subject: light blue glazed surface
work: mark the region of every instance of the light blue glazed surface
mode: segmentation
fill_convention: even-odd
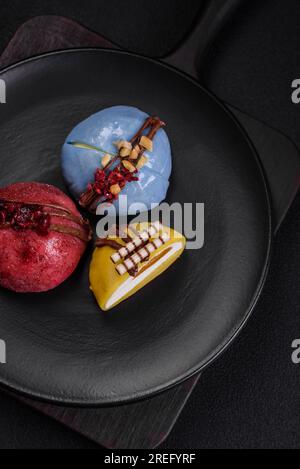
[[[77,200],[86,189],[89,183],[93,182],[96,169],[100,167],[104,152],[76,147],[71,143],[78,142],[94,146],[103,150],[107,153],[117,154],[117,149],[113,142],[120,140],[130,140],[140,128],[149,116],[136,108],[124,106],[118,106],[105,109],[89,117],[74,128],[68,136],[62,150],[62,169],[64,177],[69,189]],[[172,161],[170,144],[166,132],[161,128],[154,139],[154,147],[153,152],[145,152],[149,162],[138,172],[139,181],[128,183],[122,191],[122,195],[128,195],[128,205],[135,203],[144,203],[148,210],[165,199],[169,184],[169,179],[172,168]],[[119,207],[118,200],[114,204],[121,215],[126,215]]]

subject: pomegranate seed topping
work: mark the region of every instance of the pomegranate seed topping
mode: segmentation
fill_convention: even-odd
[[[39,217],[37,222],[36,229],[36,230],[40,235],[45,236],[49,233],[50,225],[50,215],[48,214],[44,214],[42,213]]]
[[[0,201],[0,225],[5,225],[9,224],[13,229],[17,231],[21,230],[30,229],[35,231],[44,236],[49,233],[50,225],[50,215],[43,212],[41,207],[37,205],[32,205],[28,206],[25,204],[5,202],[6,201]]]
[[[136,175],[137,171],[134,173],[132,173],[122,166],[120,165],[108,173],[103,170],[98,168],[95,173],[95,179],[93,184],[89,184],[87,188],[88,193],[95,193],[104,199],[103,201],[110,202],[118,198],[118,194],[112,194],[110,191],[110,187],[117,184],[118,184],[122,190],[128,182],[138,181],[138,177]]]

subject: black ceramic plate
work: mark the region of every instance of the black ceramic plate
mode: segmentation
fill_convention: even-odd
[[[239,126],[217,101],[193,81],[163,65],[126,53],[96,50],[78,50],[51,54],[23,62],[4,71],[0,75],[7,83],[7,104],[0,105],[0,184],[35,180],[54,184],[64,189],[60,168],[60,149],[66,136],[74,125],[94,112],[108,106],[120,104],[136,106],[167,121],[169,135],[173,146],[174,164],[170,190],[168,196],[168,202],[205,202],[205,247],[197,251],[188,251],[162,276],[111,312],[103,314],[97,307],[88,285],[89,251],[73,277],[56,290],[45,294],[22,295],[0,290],[0,337],[7,343],[7,365],[0,365],[0,383],[29,395],[57,402],[87,405],[119,403],[148,396],[176,384],[209,364],[231,341],[249,316],[264,281],[268,262],[270,243],[270,211],[264,179],[254,152]]]

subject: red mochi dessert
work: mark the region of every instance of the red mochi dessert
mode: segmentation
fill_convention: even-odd
[[[91,231],[89,223],[85,221],[70,198],[57,188],[50,185],[33,182],[31,183],[17,183],[0,189],[0,285],[8,289],[18,292],[42,292],[50,290],[58,286],[72,274],[77,266],[91,236]]]

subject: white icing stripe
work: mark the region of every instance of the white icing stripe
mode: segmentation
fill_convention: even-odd
[[[140,250],[139,253],[140,256],[142,260],[143,260],[147,259],[149,255],[146,249],[144,248]]]
[[[123,247],[119,249],[119,251],[111,255],[111,259],[115,264],[126,258],[126,257],[142,244],[146,242],[157,233],[159,232],[162,227],[159,221],[155,221],[147,230],[142,231],[138,236],[128,243]]]
[[[143,231],[142,233],[141,231],[140,237],[143,242],[146,242],[149,238],[150,236],[148,231]]]
[[[127,247],[128,252],[132,252],[134,251],[136,247],[134,243],[133,242],[129,242],[126,247]]]
[[[136,247],[137,247],[141,246],[142,242],[143,241],[139,238],[135,238],[133,241],[133,242],[135,246]]]
[[[149,233],[150,237],[153,237],[156,233],[157,231],[154,226],[151,226],[148,233]]]
[[[123,258],[124,258],[128,255],[128,251],[126,246],[122,248],[118,251],[120,256]]]
[[[145,249],[149,252],[147,253],[152,254],[155,250],[155,245],[154,247],[153,243],[149,243],[149,244],[145,246]]]
[[[161,238],[163,241],[163,243],[167,243],[165,242],[169,241],[170,238],[169,233],[168,235],[165,231],[163,234],[162,232]]]
[[[121,264],[125,269],[125,273],[134,268],[141,262],[146,261],[150,254],[151,254],[168,242],[170,238],[167,233],[163,233],[159,238],[155,239],[130,257],[123,262],[125,263]],[[120,273],[119,269],[116,270]]]
[[[136,264],[138,264],[142,260],[139,254],[137,253],[135,253],[132,257],[132,261]]]
[[[134,268],[135,266],[134,262],[130,259],[128,259],[124,261],[124,264],[127,270],[130,270]]]
[[[121,260],[121,257],[117,251],[116,253],[112,254],[111,258],[112,260],[115,264]]]
[[[161,239],[159,237],[157,240],[156,238],[153,242],[154,245],[156,249],[160,248],[161,247],[163,243]]]
[[[162,225],[161,225],[160,221],[156,221],[150,226],[153,226],[155,228],[156,232],[158,232],[162,229]]]
[[[121,275],[121,276],[125,274],[127,271],[126,267],[122,264],[121,264],[117,266],[116,267],[117,272]]]

